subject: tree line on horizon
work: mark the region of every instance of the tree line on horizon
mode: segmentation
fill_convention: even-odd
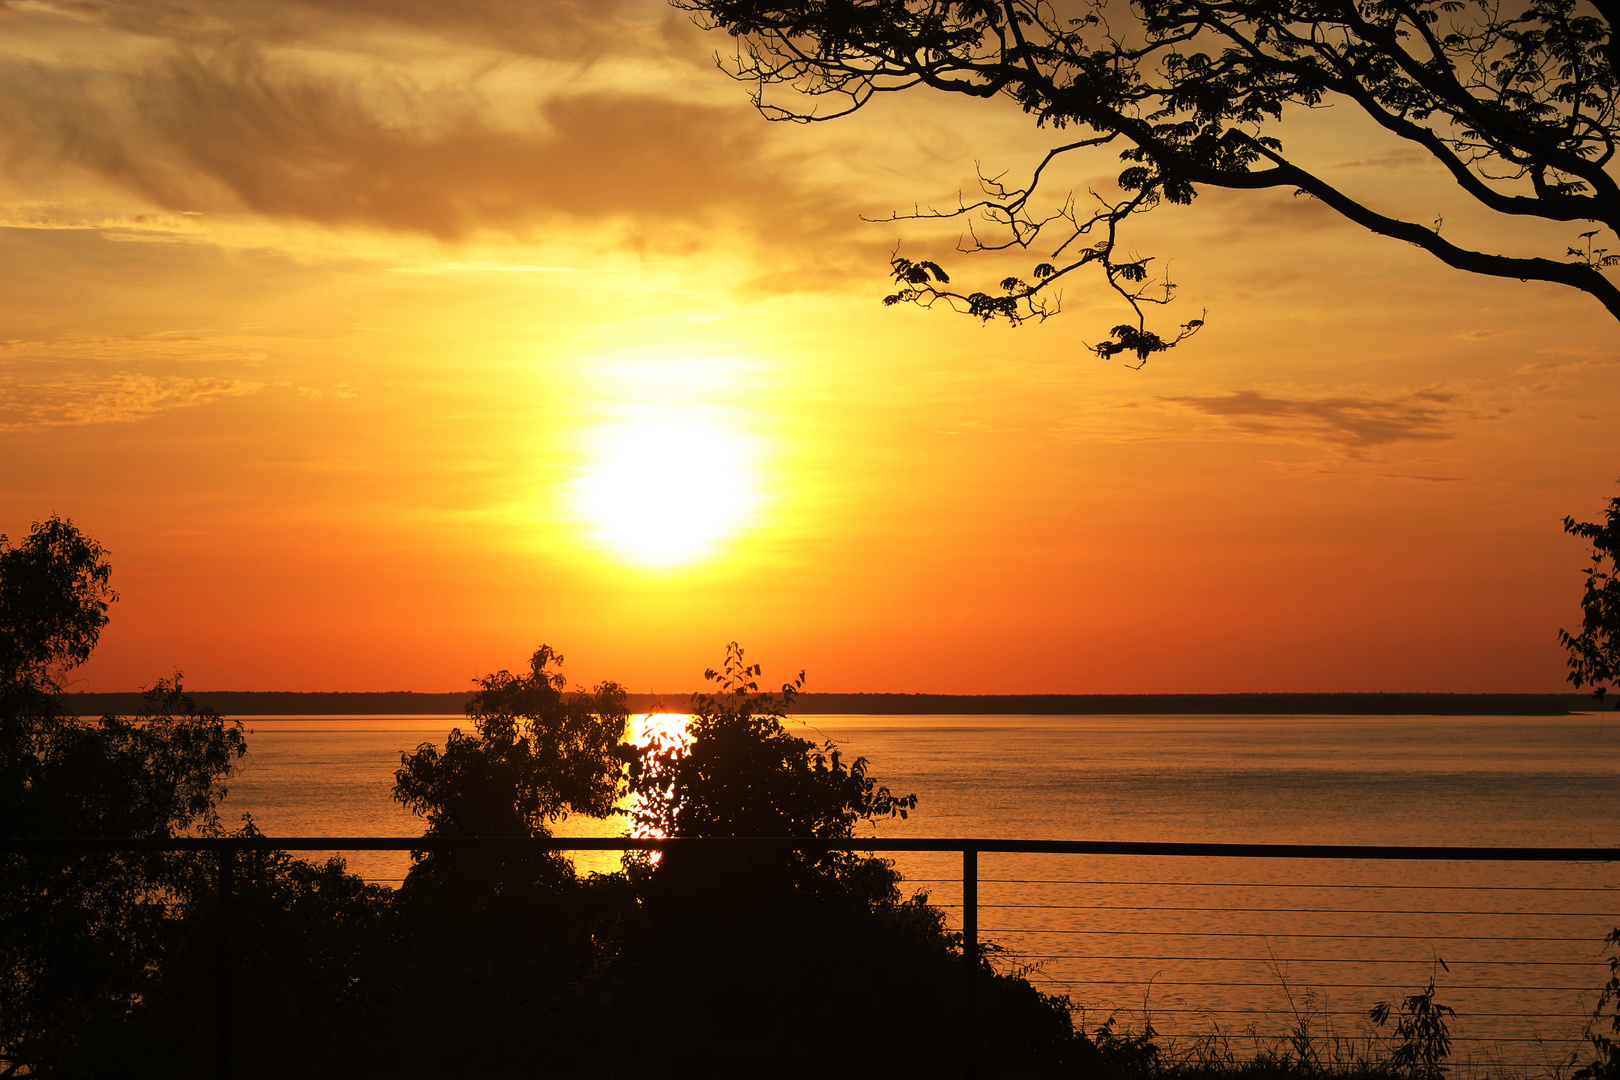
[[[1590,693],[1322,692],[1274,692],[1094,694],[948,694],[889,692],[803,692],[794,697],[795,714],[920,715],[1131,715],[1166,714],[1207,715],[1313,715],[1558,716],[1591,707]],[[399,691],[191,691],[193,700],[228,716],[397,715],[461,713],[477,691],[437,692]],[[88,716],[136,712],[143,708],[144,692],[78,692],[66,696],[64,708],[75,715]],[[632,713],[664,712],[673,701],[683,707],[691,694],[625,693],[625,704]]]

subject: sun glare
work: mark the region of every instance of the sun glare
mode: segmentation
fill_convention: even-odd
[[[754,441],[715,416],[683,415],[624,420],[595,430],[590,436],[591,461],[576,485],[576,505],[580,515],[602,545],[628,561],[650,567],[674,567],[712,555],[721,543],[745,527],[758,501],[756,462],[758,455]]]

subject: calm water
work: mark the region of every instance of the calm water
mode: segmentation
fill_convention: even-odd
[[[1308,1015],[1316,1032],[1364,1039],[1367,1006],[1421,989],[1435,973],[1442,1001],[1457,1007],[1458,1056],[1475,1068],[1494,1062],[1539,1069],[1565,1055],[1604,975],[1599,939],[1620,920],[1620,867],[1605,865],[1322,862],[983,855],[980,931],[1052,990],[1069,993],[1093,1024],[1110,1016],[1177,1034],[1226,1033],[1239,1051]],[[909,821],[883,821],[875,835],[1206,841],[1531,846],[1620,845],[1620,725],[1597,718],[836,716],[808,718],[802,733],[871,760],[871,774],[899,793],[917,792],[920,807]],[[270,835],[417,835],[421,823],[388,797],[400,754],[464,721],[459,716],[248,720],[250,756],[226,803],[227,815],[245,811]],[[960,909],[960,857],[919,855],[898,860],[909,880],[956,916]],[[380,881],[402,877],[405,861],[386,853],[353,853],[349,868]],[[568,821],[558,831],[570,835],[612,835],[613,823]],[[612,869],[612,856],[581,856],[580,869]]]

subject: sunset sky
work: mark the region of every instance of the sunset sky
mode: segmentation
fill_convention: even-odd
[[[1560,532],[1564,514],[1591,519],[1620,488],[1620,327],[1582,294],[1452,272],[1413,248],[1361,234],[1302,197],[1212,192],[1138,222],[1132,245],[1169,263],[1181,291],[1174,322],[1208,312],[1201,334],[1136,372],[1085,350],[1126,313],[1089,279],[1067,288],[1060,317],[1018,328],[881,303],[890,252],[935,259],[980,286],[1037,261],[954,256],[958,224],[862,221],[973,192],[975,170],[1027,172],[1048,144],[1014,106],[899,94],[836,124],[768,124],[713,60],[729,44],[656,0],[247,0],[191,3],[12,0],[0,12],[0,530],[16,541],[47,514],[67,516],[111,551],[120,603],[77,689],[130,690],[180,669],[193,689],[456,690],[551,643],[581,684],[612,677],[636,691],[689,691],[734,638],[778,680],[808,669],[808,690],[961,692],[1556,691],[1565,687],[1556,630],[1578,624],[1583,546]],[[1423,162],[1336,112],[1293,118],[1289,144],[1378,205],[1518,253],[1560,256],[1581,226],[1512,230],[1462,206]],[[1107,152],[1071,162],[1050,192],[1108,190],[1120,164]]]

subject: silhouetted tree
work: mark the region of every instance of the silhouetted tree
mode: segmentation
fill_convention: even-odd
[[[640,901],[621,923],[622,948],[611,969],[619,994],[631,1004],[663,1051],[645,1064],[685,1075],[825,1076],[853,1070],[932,1076],[959,1068],[964,970],[960,935],[947,930],[942,912],[921,892],[905,898],[891,862],[854,851],[720,845],[668,851],[659,860],[628,864]],[[786,725],[804,674],[774,693],[760,690],[761,669],[733,642],[721,669],[704,672],[715,691],[694,696],[685,736],[654,739],[631,765],[632,822],[645,835],[852,841],[858,826],[915,810],[916,795],[899,796],[870,777],[864,757],[847,762],[834,743],[798,737]],[[1008,1075],[1048,1076],[1075,1065],[1092,1048],[1072,1031],[1067,1002],[1040,994],[1024,979],[997,976],[987,964],[971,974],[980,984],[987,1057]]]
[[[550,823],[571,813],[600,818],[611,814],[618,794],[628,716],[623,688],[608,681],[589,693],[568,694],[566,676],[550,668],[564,659],[544,644],[531,657],[528,672],[516,675],[504,670],[484,678],[465,709],[475,728],[472,735],[453,728],[442,751],[429,742],[402,756],[393,797],[426,819],[429,835],[508,836],[542,834]]]
[[[28,539],[13,547],[0,537],[0,832],[13,837],[166,838],[190,831],[216,833],[224,782],[245,750],[240,727],[194,704],[175,679],[159,683],[146,695],[144,712],[135,718],[105,717],[90,724],[66,715],[58,695],[64,674],[90,656],[114,599],[106,553],[68,521],[54,517],[34,526]],[[150,992],[165,948],[178,932],[199,866],[196,859],[169,854],[0,855],[0,1063],[37,1075],[92,1075],[116,1061],[130,1016]]]
[[[66,520],[54,516],[33,525],[28,539],[14,546],[0,533],[0,696],[0,717],[9,718],[21,712],[50,712],[54,707],[53,696],[61,691],[61,675],[87,660],[108,620],[108,606],[118,598],[110,586],[111,565],[103,549]]]
[[[381,1042],[409,1049],[392,1067],[413,1076],[468,1071],[502,1075],[532,1070],[536,1045],[547,1047],[547,1067],[563,1074],[583,1067],[593,1048],[580,1033],[601,1022],[601,994],[592,985],[605,943],[594,934],[593,911],[603,890],[578,881],[571,861],[557,852],[414,851],[412,867],[393,904],[392,943],[382,979],[390,988]],[[426,742],[401,758],[393,797],[426,819],[426,836],[528,837],[549,835],[552,824],[572,814],[601,819],[614,813],[625,773],[627,714],[623,689],[609,681],[588,692],[569,692],[558,653],[542,645],[523,672],[500,671],[485,678],[465,709],[474,730],[452,729],[441,747]],[[414,1035],[428,1025],[456,1031],[455,1039],[424,1047]]]
[[[1592,548],[1582,600],[1583,624],[1579,635],[1560,629],[1559,640],[1568,653],[1568,679],[1577,689],[1591,685],[1595,697],[1602,702],[1609,684],[1620,677],[1620,498],[1610,499],[1603,522],[1578,522],[1566,515],[1563,531],[1590,541]]]
[[[753,85],[754,102],[772,120],[813,121],[848,115],[879,94],[922,88],[973,98],[1010,98],[1039,126],[1066,132],[1022,185],[984,177],[982,197],[925,217],[983,216],[995,231],[988,238],[970,231],[965,250],[1047,249],[1026,277],[1006,277],[996,290],[959,292],[939,264],[895,257],[892,270],[900,288],[884,302],[943,303],[986,320],[1044,318],[1057,310],[1056,286],[1081,267],[1095,266],[1136,315],[1094,348],[1099,355],[1146,357],[1178,344],[1202,324],[1193,319],[1164,337],[1147,326],[1146,308],[1170,302],[1173,285],[1150,274],[1150,259],[1120,254],[1119,229],[1133,214],[1194,200],[1200,185],[1245,190],[1279,189],[1309,196],[1367,231],[1416,245],[1452,267],[1489,276],[1556,283],[1589,293],[1620,319],[1620,292],[1609,274],[1620,258],[1594,243],[1600,231],[1572,228],[1562,256],[1522,257],[1442,236],[1442,224],[1406,221],[1350,193],[1285,146],[1280,135],[1312,123],[1310,111],[1333,103],[1368,118],[1389,143],[1382,152],[1408,149],[1439,165],[1472,208],[1501,216],[1620,229],[1620,191],[1613,170],[1620,133],[1616,0],[1533,0],[1504,7],[1488,0],[1132,0],[1127,4],[1038,0],[672,0],[740,40],[732,75]],[[1080,207],[1070,195],[1050,214],[1038,209],[1036,190],[1054,159],[1093,147],[1119,148],[1121,197]],[[784,85],[801,96],[784,101],[770,92]]]
[[[532,655],[528,671],[517,675],[503,670],[485,678],[465,708],[475,730],[451,729],[442,748],[424,742],[411,754],[402,754],[393,797],[427,820],[426,836],[548,836],[550,824],[573,813],[600,819],[613,813],[629,749],[623,743],[629,716],[622,687],[607,681],[588,693],[568,693],[566,677],[551,667],[563,658],[544,644]],[[521,863],[544,875],[572,877],[572,870],[557,855],[524,855],[470,860],[486,867]],[[446,862],[468,862],[464,856],[430,855],[413,853],[417,878]]]
[[[848,762],[830,740],[819,744],[788,732],[783,722],[803,684],[803,674],[776,693],[759,691],[760,666],[746,663],[742,648],[732,641],[721,670],[705,670],[705,679],[717,685],[717,692],[695,695],[684,737],[655,737],[632,761],[629,788],[634,797],[632,821],[642,835],[709,837],[787,837],[828,840],[850,840],[857,824],[895,816],[903,818],[916,806],[916,795],[897,796],[868,776],[866,758]],[[852,852],[786,852],[792,862],[812,872],[845,877],[861,862]]]

